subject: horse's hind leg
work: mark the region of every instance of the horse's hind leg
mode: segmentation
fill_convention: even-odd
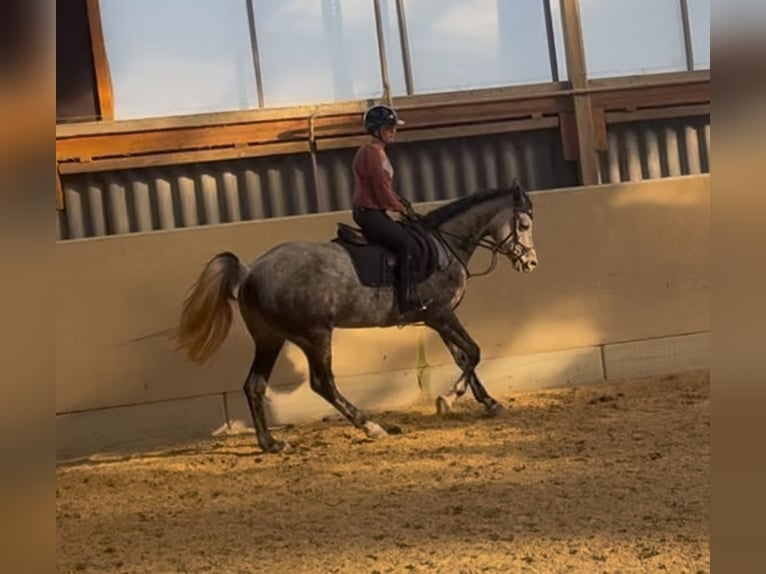
[[[255,356],[243,389],[247,399],[259,445],[264,452],[279,452],[284,449],[285,443],[274,439],[267,425],[264,406],[264,396],[268,381],[280,352],[284,343],[283,339],[272,338],[268,339],[257,340]]]
[[[386,431],[376,423],[369,421],[364,413],[341,394],[337,389],[332,371],[332,336],[331,331],[323,331],[297,341],[306,355],[309,364],[311,388],[331,404],[356,427],[364,430],[369,438],[381,438],[387,435]]]

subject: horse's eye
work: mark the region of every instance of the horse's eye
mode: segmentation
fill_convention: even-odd
[[[530,227],[528,223],[522,222],[519,225],[519,230],[522,231],[528,231]]]

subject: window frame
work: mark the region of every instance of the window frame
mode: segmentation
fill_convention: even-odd
[[[604,142],[607,124],[658,118],[683,117],[689,114],[710,114],[710,69],[594,79],[585,76],[583,81],[572,81],[573,69],[567,61],[568,81],[418,94],[362,100],[276,108],[267,108],[124,120],[103,120],[58,124],[56,128],[57,175],[136,168],[301,152],[312,154],[319,150],[355,146],[365,137],[359,120],[364,109],[374,101],[390,101],[407,117],[408,123],[400,132],[401,141],[431,140],[451,137],[555,128],[559,130],[565,147],[582,166],[591,152]],[[94,46],[94,55],[104,70],[99,98],[107,107],[112,97],[105,52]],[[540,0],[560,2],[564,32],[577,21],[578,0]],[[589,99],[591,114],[582,105],[579,119],[575,117],[576,103]],[[572,51],[582,50],[582,38],[574,37]],[[104,45],[97,26],[91,26],[91,34]],[[553,30],[546,29],[550,48],[555,46]],[[98,0],[88,0],[97,15]],[[399,18],[399,25],[406,29],[406,18]],[[381,41],[379,49],[383,54],[386,46]],[[396,0],[397,7],[404,5],[405,0]],[[409,56],[403,46],[402,58]],[[404,46],[406,33],[399,38]]]

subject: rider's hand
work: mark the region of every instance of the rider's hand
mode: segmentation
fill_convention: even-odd
[[[405,215],[399,211],[390,210],[386,210],[386,215],[391,219],[398,222],[402,221],[405,219]]]

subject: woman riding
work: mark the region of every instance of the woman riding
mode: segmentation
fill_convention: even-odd
[[[392,185],[393,169],[386,153],[385,146],[394,142],[397,126],[405,124],[398,117],[394,109],[386,105],[374,105],[365,112],[363,120],[365,130],[371,135],[370,140],[359,148],[352,164],[354,183],[352,203],[354,220],[369,240],[387,247],[396,253],[398,259],[397,276],[397,298],[399,310],[402,315],[410,311],[423,308],[409,282],[409,273],[413,251],[413,246],[409,233],[401,223],[412,213],[410,203],[394,191]]]

